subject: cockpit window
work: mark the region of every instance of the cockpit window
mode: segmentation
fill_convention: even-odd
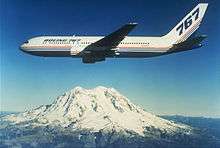
[[[29,42],[28,40],[23,43],[27,44],[29,43]]]

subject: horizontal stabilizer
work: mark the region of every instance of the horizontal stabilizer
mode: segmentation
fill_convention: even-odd
[[[202,46],[201,42],[208,36],[205,35],[202,35],[192,38],[189,39],[180,43],[176,44],[172,45],[174,46],[167,52],[178,52],[182,51],[189,50],[201,47]]]

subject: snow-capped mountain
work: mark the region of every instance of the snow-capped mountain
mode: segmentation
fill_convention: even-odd
[[[164,119],[147,112],[140,107],[131,103],[128,99],[113,88],[107,88],[100,86],[93,89],[86,89],[79,87],[77,87],[67,92],[60,96],[50,105],[43,105],[32,110],[21,113],[8,115],[0,117],[0,147],[44,147],[51,148],[57,147],[92,148],[143,148],[147,147],[154,148],[160,147],[167,148],[196,148],[216,148],[220,146],[220,141],[214,137],[206,134],[207,133],[189,126]]]
[[[30,111],[25,112],[17,115],[11,115],[4,117],[4,120],[10,121],[16,124],[30,124],[36,126],[42,126],[53,125],[65,127],[70,127],[73,129],[86,129],[92,132],[96,132],[101,130],[112,131],[110,130],[121,131],[130,131],[138,134],[142,136],[146,133],[149,128],[153,128],[162,131],[166,132],[168,134],[175,134],[176,132],[180,132],[186,134],[191,134],[191,127],[184,125],[176,124],[173,122],[163,119],[145,111],[138,106],[131,103],[128,99],[113,88],[108,88],[100,86],[93,89],[85,89],[81,87],[77,87],[65,93],[57,98],[52,104],[48,105],[44,105]]]

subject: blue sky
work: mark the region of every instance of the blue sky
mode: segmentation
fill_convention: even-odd
[[[37,57],[25,54],[18,49],[21,43],[34,36],[45,35],[105,35],[113,31],[122,25],[129,22],[138,22],[139,24],[129,35],[136,35],[157,36],[165,34],[181,20],[184,15],[197,5],[198,1],[182,0],[177,1],[173,0],[168,1],[158,0],[144,1],[146,0],[126,1],[120,1],[115,0],[107,1],[101,1],[97,0],[89,1],[76,1],[64,0],[60,1],[50,0],[37,0],[33,1],[25,0],[1,0],[0,11],[1,35],[0,42],[1,61],[0,65],[1,75],[1,111],[23,111],[37,106],[43,104],[49,104],[59,95],[68,90],[77,86],[81,86],[87,88],[92,88],[101,85],[108,87],[113,87],[129,98],[132,102],[141,106],[150,112],[157,114],[177,114],[195,116],[220,117],[220,54],[219,49],[220,27],[220,4],[218,0],[212,0],[208,1],[209,7],[199,31],[201,33],[207,34],[208,38],[204,43],[204,47],[186,52],[164,56],[146,59],[108,59],[104,62],[90,65],[82,64],[81,59],[67,58],[49,58]]]

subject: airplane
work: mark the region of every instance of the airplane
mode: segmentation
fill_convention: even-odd
[[[32,38],[22,44],[20,47],[21,50],[32,55],[47,57],[81,57],[83,63],[93,63],[103,61],[107,58],[143,58],[152,57],[170,54],[183,51],[191,50],[202,46],[201,42],[206,38],[206,35],[193,36],[194,32],[198,29],[200,25],[206,10],[208,6],[208,3],[200,3],[189,13],[167,34],[163,36],[157,37],[135,36],[127,36],[137,25],[137,23],[130,23],[126,24],[114,32],[113,32],[106,36],[41,36]]]

